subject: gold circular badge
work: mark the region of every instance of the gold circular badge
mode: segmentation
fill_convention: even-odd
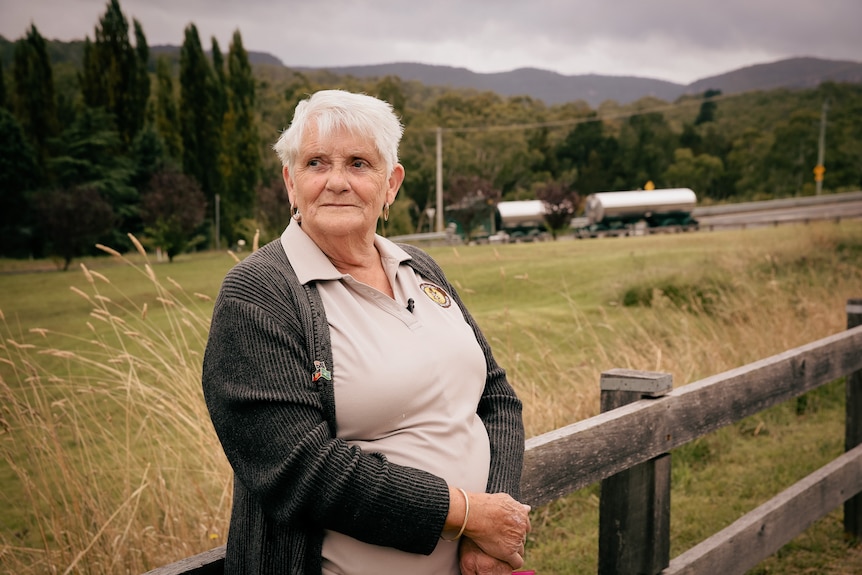
[[[446,308],[450,307],[451,303],[451,299],[443,289],[436,285],[429,283],[422,283],[420,287],[427,297],[440,306]]]

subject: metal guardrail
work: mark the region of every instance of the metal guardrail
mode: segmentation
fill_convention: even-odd
[[[834,194],[825,194],[817,196],[809,196],[771,200],[744,202],[739,203],[696,207],[691,214],[696,218],[699,216],[720,215],[734,213],[807,206],[823,204],[862,201],[862,191]]]

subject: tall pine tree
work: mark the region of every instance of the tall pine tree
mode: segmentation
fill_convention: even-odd
[[[224,58],[216,37],[211,37],[211,50],[213,74],[211,79],[212,85],[210,90],[212,107],[210,111],[212,124],[218,131],[218,137],[213,140],[213,151],[217,174],[217,185],[213,192],[222,195],[222,203],[225,199],[224,194],[226,187],[226,179],[224,173],[224,145],[228,137],[224,130],[225,120],[228,110],[228,89]]]
[[[7,108],[7,100],[6,89],[5,76],[3,66],[2,59],[0,59],[0,108]]]
[[[33,217],[27,195],[37,183],[36,176],[39,172],[35,155],[14,115],[5,108],[0,107],[0,238],[4,238],[0,245],[0,255],[7,257],[25,257],[29,255],[39,255],[37,247],[30,242],[36,239],[32,229]]]
[[[165,145],[167,155],[175,162],[181,163],[182,153],[182,139],[180,134],[179,115],[175,95],[173,79],[170,68],[171,64],[165,56],[158,58],[157,65],[156,104],[155,111],[156,117],[155,121],[157,130]]]
[[[149,47],[141,25],[137,20],[133,18],[133,25],[135,36],[135,51],[137,63],[136,68],[136,75],[132,89],[131,99],[132,115],[137,123],[135,134],[145,125],[148,104],[151,90],[151,83],[149,73]]]
[[[223,121],[224,117],[228,110],[228,84],[225,69],[224,58],[217,40],[214,36],[211,40],[212,65],[214,74],[212,95],[213,105],[212,113],[213,115],[213,121],[220,125]]]
[[[150,82],[147,70],[149,51],[141,26],[136,20],[134,24],[137,47],[133,48],[130,41],[128,20],[121,11],[118,0],[110,0],[106,11],[95,30],[95,41],[85,39],[83,68],[80,81],[85,104],[90,107],[101,107],[113,115],[123,145],[128,149],[144,122]]]
[[[215,197],[220,191],[220,177],[218,171],[218,150],[220,146],[221,128],[221,121],[214,121],[214,107],[212,93],[215,82],[212,69],[203,51],[197,29],[194,24],[189,24],[184,31],[184,40],[180,53],[180,85],[181,93],[179,114],[182,131],[183,154],[182,158],[183,172],[195,178],[199,183],[210,205],[210,215],[215,204]]]
[[[38,161],[42,163],[49,157],[48,141],[58,133],[57,114],[52,67],[48,53],[46,41],[32,24],[25,37],[17,41],[15,47],[13,76],[15,85],[14,108],[16,116],[25,134],[29,136],[31,142],[35,149]]]
[[[228,112],[225,117],[224,128],[224,145],[222,166],[225,183],[226,199],[224,213],[228,232],[243,218],[252,217],[255,198],[255,191],[259,178],[261,161],[258,130],[255,113],[255,81],[247,53],[243,46],[241,36],[237,29],[233,35],[228,57]]]

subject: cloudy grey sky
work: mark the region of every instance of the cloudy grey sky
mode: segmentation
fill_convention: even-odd
[[[286,65],[319,67],[387,63],[404,61],[464,67],[476,72],[500,72],[522,67],[535,67],[567,74],[633,75],[686,83],[746,66],[799,56],[862,61],[862,0],[462,0],[119,0],[128,19],[136,18],[142,25],[149,44],[182,44],[185,25],[194,22],[206,49],[214,36],[226,52],[233,31],[239,28],[246,50],[272,53]],[[11,41],[21,37],[32,22],[46,38],[65,40],[90,38],[108,0],[0,0],[0,34]]]

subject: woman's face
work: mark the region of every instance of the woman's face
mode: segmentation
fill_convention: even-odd
[[[337,130],[327,137],[319,137],[317,128],[313,122],[306,132],[292,174],[286,166],[282,171],[291,203],[301,212],[303,229],[313,238],[332,236],[373,236],[384,204],[393,202],[404,177],[403,167],[399,164],[388,175],[383,157],[378,152],[373,142],[355,136],[344,130]]]

